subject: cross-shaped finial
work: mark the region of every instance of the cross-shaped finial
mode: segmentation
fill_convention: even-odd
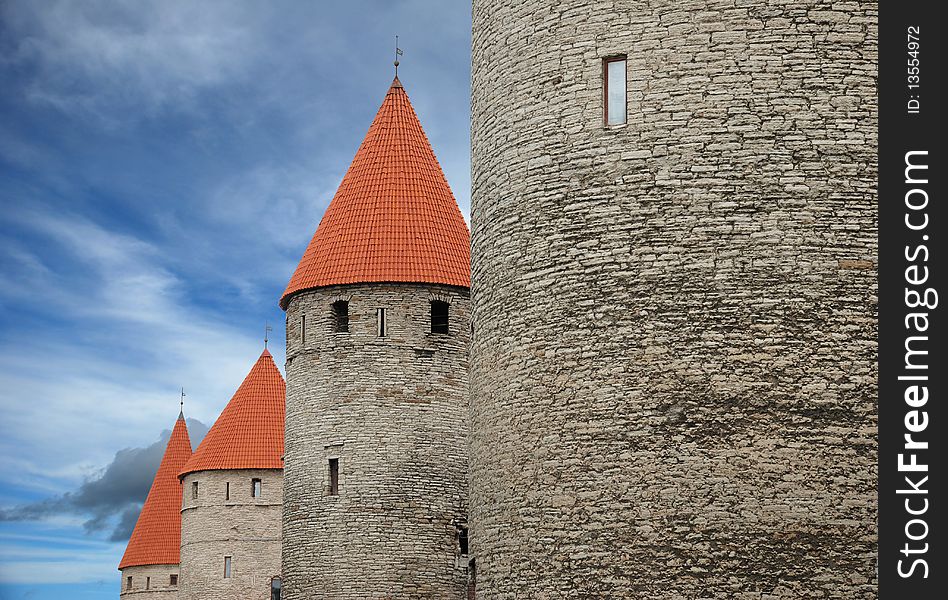
[[[399,48],[398,43],[398,35],[396,35],[395,54],[395,59],[394,63],[396,79],[398,75],[397,70],[400,63],[398,59],[399,56],[403,55],[403,51]]]
[[[265,350],[268,346],[268,341],[269,333],[272,332],[272,328],[269,324],[268,321],[265,326],[265,340],[264,338],[265,346]]]

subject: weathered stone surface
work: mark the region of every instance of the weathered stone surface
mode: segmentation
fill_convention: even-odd
[[[171,575],[179,575],[179,565],[145,565],[128,567],[121,570],[121,588],[120,597],[138,600],[178,600],[179,594],[179,585],[171,585]],[[128,587],[128,577],[132,578],[131,587]]]
[[[871,598],[876,596],[876,273],[876,230],[876,7],[872,3],[762,0],[533,2],[473,1],[472,110],[472,417],[471,530],[479,598]],[[628,124],[603,127],[602,58],[628,55]]]
[[[292,296],[287,311],[287,395],[283,553],[284,599],[465,598],[467,559],[460,555],[456,529],[467,518],[467,354],[470,332],[468,290],[441,285],[363,284],[319,288]],[[430,304],[433,299],[450,303],[450,334],[431,334]],[[349,332],[335,333],[331,305],[335,300],[349,301]],[[339,459],[339,495],[329,495],[329,458]],[[387,336],[377,335],[377,308],[386,308]],[[304,315],[306,338],[301,334]]]
[[[180,596],[182,600],[270,600],[271,579],[280,574],[281,516],[283,475],[280,470],[248,470],[201,471],[187,474],[182,481],[183,491]],[[252,498],[252,481],[255,477],[261,479],[261,496]],[[231,557],[231,577],[224,578],[224,559],[227,555]],[[198,482],[198,498],[193,497],[192,484]],[[229,500],[226,490],[229,482]]]

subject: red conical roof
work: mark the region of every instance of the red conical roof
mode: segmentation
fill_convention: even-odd
[[[280,301],[284,309],[290,296],[302,290],[329,285],[374,282],[398,282],[431,283],[470,287],[470,233],[428,140],[401,84],[396,77],[287,287]]]
[[[146,565],[169,564],[178,564],[180,547],[182,490],[177,474],[193,453],[183,414],[176,421],[156,475],[118,568]]]
[[[285,382],[270,353],[265,349],[190,459],[180,471],[179,478],[191,472],[210,470],[252,469],[283,469],[282,458],[284,448]]]

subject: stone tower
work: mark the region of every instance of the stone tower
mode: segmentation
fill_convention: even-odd
[[[473,0],[472,163],[471,544],[478,598],[875,598],[876,502],[876,6],[858,2],[674,1],[589,0],[585,2]]]
[[[285,407],[285,383],[269,352],[265,349],[179,475],[183,492],[181,515],[181,600],[271,600],[271,586],[279,585],[280,561],[280,533],[283,475],[282,471],[283,435]]]
[[[466,402],[469,329],[469,231],[402,85],[396,77],[280,301],[287,314],[287,404],[283,540],[284,599],[464,598],[466,585],[467,441]]]
[[[179,587],[179,550],[181,534],[181,487],[177,477],[179,471],[193,454],[184,416],[182,411],[176,420],[159,467],[118,568],[122,576],[120,596],[129,598],[177,600]]]

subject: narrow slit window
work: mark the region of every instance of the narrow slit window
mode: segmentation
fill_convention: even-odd
[[[262,481],[258,478],[253,478],[252,481],[252,486],[251,493],[252,497],[257,498],[261,497],[262,485]]]
[[[150,589],[150,577],[146,577],[146,582],[145,589],[148,590]]]
[[[132,583],[133,579],[131,575],[126,578],[126,589],[131,591],[132,587]]]
[[[280,577],[274,577],[271,581],[271,600],[281,600],[281,595],[282,581]]]
[[[300,321],[301,339],[301,343],[304,344],[306,343],[306,319],[305,315],[302,315]]]
[[[386,337],[386,308],[378,308],[377,311],[377,333],[379,337]]]
[[[339,458],[330,458],[328,462],[329,464],[329,495],[338,495],[339,491]]]
[[[604,59],[603,65],[604,77],[604,108],[606,125],[616,125],[625,124],[627,120],[627,62],[625,56],[619,56]]]
[[[176,574],[171,574],[170,577],[170,585],[173,586],[177,586],[178,584],[178,575]]]
[[[192,483],[192,498],[197,500],[198,496],[199,485],[197,481],[193,482]]]
[[[335,332],[349,332],[349,305],[348,301],[339,300],[332,304],[332,309]]]
[[[224,578],[231,578],[232,557],[228,556],[224,556]]]
[[[435,300],[431,302],[431,333],[444,334],[449,333],[449,308],[450,306],[447,302]]]
[[[225,486],[225,500],[230,500],[230,483],[226,481]]]
[[[458,539],[460,554],[463,555],[467,555],[469,552],[468,535],[468,528],[465,526],[458,526]]]

